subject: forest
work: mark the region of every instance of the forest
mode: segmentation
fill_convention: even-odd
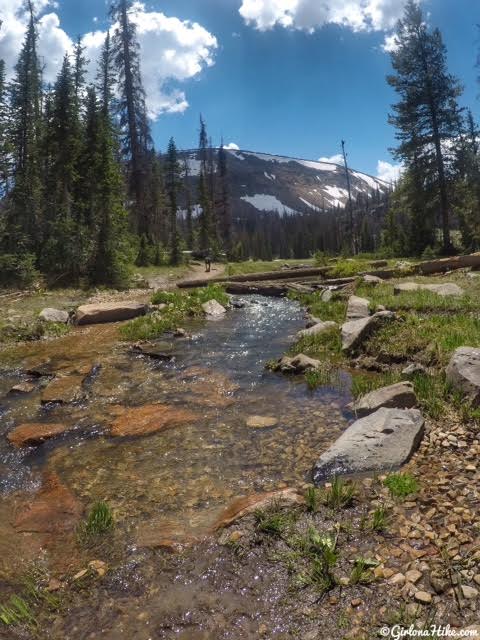
[[[387,257],[433,255],[478,250],[480,239],[480,165],[478,127],[471,110],[461,107],[462,86],[448,71],[447,53],[440,31],[425,24],[421,8],[412,0],[396,29],[395,46],[391,54],[392,74],[386,79],[398,98],[388,119],[395,129],[398,145],[392,152],[403,168],[402,176],[392,193],[361,198],[345,209],[338,208],[283,217],[274,211],[236,218],[229,195],[228,156],[222,144],[214,146],[201,115],[199,133],[200,172],[194,193],[189,185],[189,166],[172,137],[166,151],[154,148],[141,73],[141,52],[134,23],[130,18],[131,0],[116,0],[110,10],[111,31],[107,34],[94,83],[87,79],[87,62],[80,37],[73,52],[67,52],[53,87],[44,83],[38,49],[37,17],[32,2],[28,0],[29,25],[12,79],[7,77],[5,63],[0,60],[0,282],[1,286],[27,286],[41,273],[50,285],[86,283],[126,287],[134,265],[178,265],[186,255],[210,253],[224,260],[307,258],[317,253],[333,254],[377,253]]]

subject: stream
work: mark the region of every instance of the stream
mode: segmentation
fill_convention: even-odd
[[[163,339],[173,351],[174,359],[168,363],[130,352],[129,346],[119,340],[117,325],[99,325],[76,329],[63,338],[17,346],[2,355],[0,382],[0,523],[0,544],[1,568],[5,572],[25,559],[8,514],[27,496],[33,496],[40,487],[45,473],[54,473],[85,508],[99,500],[105,500],[112,508],[127,545],[165,529],[195,534],[206,529],[234,497],[301,484],[308,481],[314,461],[343,431],[352,417],[345,408],[350,398],[348,374],[340,374],[346,383],[337,389],[325,387],[310,391],[302,377],[290,377],[266,371],[265,363],[282,355],[294,341],[296,332],[305,326],[304,312],[296,302],[259,296],[246,298],[244,308],[234,309],[219,321],[195,321],[184,326],[193,337]],[[120,406],[141,408],[157,402],[191,412],[194,417],[188,424],[140,437],[111,438],[106,428]],[[70,404],[40,404],[41,393],[50,378],[38,377],[36,390],[27,395],[9,395],[12,386],[31,378],[23,372],[34,367],[74,376],[87,370],[91,373],[83,384],[82,398]],[[35,449],[13,450],[4,434],[22,422],[62,422],[71,428],[67,433]],[[276,419],[276,426],[254,429],[245,423],[250,415]],[[55,556],[55,544],[48,551]]]

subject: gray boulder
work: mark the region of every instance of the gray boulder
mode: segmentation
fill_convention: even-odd
[[[348,300],[347,315],[347,320],[354,320],[364,318],[370,316],[369,302],[367,299],[352,295]]]
[[[443,297],[452,296],[460,296],[464,295],[465,291],[454,283],[430,284],[422,284],[411,282],[401,283],[394,286],[394,295],[398,295],[404,292],[418,291],[423,290],[432,292]]]
[[[319,368],[321,364],[320,361],[309,357],[303,354],[298,355],[294,357],[283,356],[278,363],[276,369],[286,373],[301,373]]]
[[[206,315],[212,317],[218,317],[216,318],[223,316],[226,312],[226,310],[217,300],[213,299],[207,302],[202,304],[202,308]]]
[[[112,302],[108,303],[90,304],[78,307],[75,317],[76,323],[79,325],[116,322],[122,321],[145,315],[149,309],[147,304],[135,302]]]
[[[409,382],[402,382],[375,390],[367,394],[350,405],[352,410],[361,418],[372,413],[383,407],[390,408],[408,409],[416,406],[417,400],[412,384]]]
[[[471,401],[474,406],[480,406],[480,349],[468,347],[460,347],[453,354],[446,370],[446,379],[454,388],[461,392]]]
[[[333,291],[330,289],[325,289],[322,293],[320,297],[322,302],[329,302],[332,300],[333,296]]]
[[[331,321],[326,321],[324,322],[320,321],[311,327],[301,331],[297,335],[297,339],[310,336],[315,336],[332,330],[338,328],[338,323]]]
[[[408,379],[409,378],[413,377],[418,374],[428,374],[426,367],[418,363],[413,363],[405,367],[402,371],[402,376]]]
[[[69,319],[69,313],[66,311],[60,310],[53,308],[46,308],[41,311],[39,315],[39,319],[46,322],[50,322],[61,323],[66,324]]]
[[[396,319],[396,314],[390,311],[380,311],[371,316],[362,319],[354,320],[347,322],[341,327],[342,335],[342,349],[345,351],[351,351],[357,348],[372,332],[385,323]]]
[[[384,282],[385,281],[381,278],[377,276],[367,274],[363,276],[363,280],[365,284],[367,284],[375,286]]]
[[[360,419],[353,423],[327,451],[320,457],[313,470],[314,483],[319,484],[335,476],[387,471],[398,468],[409,460],[420,444],[424,431],[424,419],[419,411],[414,409],[402,409],[382,408],[368,416]]]

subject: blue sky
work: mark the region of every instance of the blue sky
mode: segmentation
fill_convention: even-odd
[[[157,147],[164,150],[172,134],[181,148],[189,148],[197,145],[199,112],[203,113],[214,142],[218,143],[222,135],[227,143],[234,142],[244,149],[315,159],[339,154],[341,138],[347,139],[351,164],[357,169],[376,174],[379,160],[393,162],[388,150],[394,143],[394,132],[387,122],[387,114],[394,97],[384,78],[390,70],[389,55],[383,51],[382,45],[403,0],[353,0],[360,7],[377,4],[385,9],[373,26],[357,25],[357,16],[336,18],[334,12],[344,0],[326,0],[330,13],[319,16],[318,0],[190,0],[152,0],[142,8],[145,23],[161,13],[178,19],[174,25],[197,40],[195,47],[179,50],[177,66],[168,81],[163,77],[170,72],[161,59],[163,26],[159,24],[156,41],[151,32],[144,45],[145,66],[153,81],[159,84],[158,67],[162,67],[161,79],[164,83],[156,102],[156,119],[153,128]],[[480,21],[480,6],[475,9],[473,0],[423,0],[431,24],[441,28],[448,48],[450,68],[467,87],[462,102],[479,115],[475,63],[478,40],[476,24]],[[70,37],[106,28],[106,4],[101,0],[59,0],[57,8],[44,8],[58,16],[55,36],[60,30]],[[275,13],[271,6],[302,6],[303,10]],[[196,31],[182,27],[183,20],[198,23]],[[91,34],[93,57],[100,41]],[[171,45],[174,57],[176,45]],[[11,3],[19,0],[2,0]]]

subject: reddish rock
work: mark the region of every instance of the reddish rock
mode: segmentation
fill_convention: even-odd
[[[131,319],[136,317],[145,315],[148,309],[147,305],[142,303],[128,302],[114,302],[94,304],[83,305],[78,308],[76,313],[75,320],[78,325],[117,322]]]
[[[42,487],[31,503],[27,505],[17,516],[14,523],[15,529],[19,532],[40,533],[45,534],[60,533],[70,531],[74,531],[79,521],[82,511],[81,505],[67,487],[62,484],[58,476],[54,473],[50,473],[45,476]]]
[[[67,404],[79,400],[84,396],[84,392],[82,388],[82,385],[85,375],[71,375],[68,376],[56,378],[51,382],[47,386],[42,393],[41,398],[42,404],[55,403]]]
[[[20,425],[7,434],[7,438],[11,444],[17,447],[37,446],[50,439],[65,432],[69,428],[65,425],[52,423],[50,424],[32,423],[28,423]]]
[[[33,392],[36,388],[36,385],[32,383],[28,382],[23,382],[25,383],[20,383],[11,388],[12,389],[8,392],[11,394],[29,394]]]
[[[203,537],[186,532],[185,528],[179,523],[171,521],[160,521],[151,523],[145,526],[140,526],[137,536],[137,545],[140,547],[162,549],[172,553],[179,553],[184,549],[200,542]]]
[[[130,436],[140,436],[155,433],[166,429],[185,425],[191,423],[196,419],[196,415],[192,412],[175,407],[163,404],[153,404],[135,408],[115,407],[115,411],[118,416],[110,426],[110,434],[115,437]]]
[[[236,499],[223,511],[211,529],[214,531],[227,527],[238,520],[254,512],[258,509],[263,509],[275,503],[281,505],[292,505],[304,503],[304,498],[293,487],[271,492],[254,494]]]

